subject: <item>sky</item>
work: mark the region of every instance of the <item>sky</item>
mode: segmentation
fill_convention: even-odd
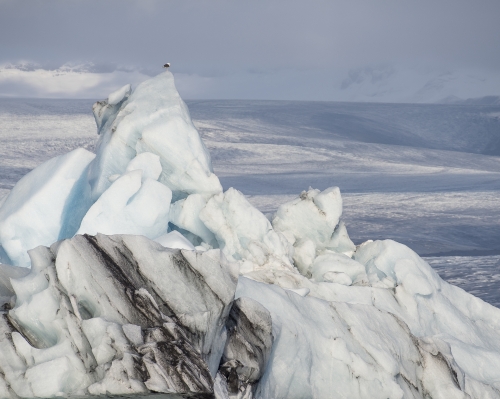
[[[185,98],[215,98],[368,101],[372,100],[417,101],[438,101],[442,96],[462,98],[500,95],[500,23],[500,1],[496,0],[255,0],[249,1],[231,0],[140,0],[0,0],[0,96],[57,97],[101,97],[114,88],[129,82],[136,84],[150,76],[160,73],[165,62],[171,62],[179,90]]]

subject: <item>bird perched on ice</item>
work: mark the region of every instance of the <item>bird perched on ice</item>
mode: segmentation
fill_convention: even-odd
[[[170,63],[166,63],[163,67],[164,68],[169,68],[170,67]]]

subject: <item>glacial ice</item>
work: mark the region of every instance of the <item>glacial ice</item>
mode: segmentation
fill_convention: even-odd
[[[56,241],[73,236],[79,228],[80,222],[92,203],[90,199],[90,188],[86,179],[86,173],[90,163],[96,156],[85,149],[77,149],[67,154],[51,159],[24,176],[14,187],[3,204],[0,208],[0,244],[11,262],[15,265],[25,267],[29,266],[28,250],[39,245],[50,245]]]
[[[29,269],[25,268],[17,267],[4,264],[0,264],[0,307],[3,307],[7,303],[9,303],[11,298],[14,294],[14,293],[10,279],[23,277],[29,273]]]
[[[139,169],[128,172],[114,181],[111,185],[92,206],[84,216],[77,234],[90,234],[94,235],[99,232],[105,234],[130,234],[143,235],[153,239],[167,232],[169,221],[168,217],[172,193],[168,187],[150,178],[143,179],[144,172]]]
[[[17,295],[14,308],[0,320],[0,328],[8,330],[7,335],[0,336],[0,346],[3,350],[0,365],[6,383],[19,395],[25,397],[46,397],[60,394],[81,395],[87,392],[91,394],[127,394],[153,391],[185,393],[210,392],[224,348],[225,321],[229,314],[237,280],[237,268],[221,259],[219,250],[201,252],[166,249],[142,236],[98,236],[77,236],[54,245],[50,248],[40,246],[30,252],[33,267],[28,275],[11,281]],[[42,370],[55,370],[48,378]]]
[[[213,196],[199,214],[200,219],[215,236],[222,251],[228,259],[239,262],[241,270],[249,271],[260,267],[279,268],[291,268],[289,253],[290,246],[283,235],[274,231],[268,219],[259,211],[251,205],[242,193],[230,187],[226,192]]]
[[[155,393],[201,394],[219,399],[322,398],[500,398],[500,310],[442,280],[425,261],[409,248],[393,241],[369,241],[355,246],[342,219],[342,199],[338,187],[302,192],[297,198],[279,207],[271,222],[233,187],[224,192],[212,170],[209,156],[167,71],[135,88],[125,86],[93,106],[99,137],[96,156],[82,149],[44,163],[19,181],[0,208],[0,262],[0,281],[0,398],[146,394]]]
[[[207,228],[200,218],[200,212],[207,205],[207,200],[202,194],[191,194],[186,198],[175,202],[171,205],[170,212],[170,220],[174,225],[191,233],[199,237],[207,244],[212,245],[216,245],[215,235]]]
[[[107,101],[108,104],[112,106],[121,103],[124,99],[130,95],[131,91],[131,86],[132,85],[128,84],[122,87],[109,95]]]
[[[156,238],[154,241],[158,243],[167,248],[174,248],[190,250],[194,250],[195,248],[190,241],[185,238],[182,234],[175,230]]]
[[[333,187],[323,191],[310,189],[310,190],[301,194],[300,197],[279,207],[273,220],[273,228],[278,231],[282,232],[292,244],[306,240],[311,240],[317,249],[322,249],[328,246],[335,228],[338,224],[342,211],[342,201],[338,187]]]
[[[379,241],[360,247],[358,267],[363,266],[372,272],[373,285],[364,282],[350,286],[327,282],[316,283],[302,276],[286,279],[286,275],[274,276],[272,284],[267,274],[253,275],[251,280],[240,276],[236,297],[251,297],[271,312],[275,341],[269,366],[257,387],[255,395],[260,398],[276,397],[287,398],[321,397],[330,392],[336,392],[340,397],[379,398],[471,397],[475,398],[498,397],[499,382],[497,370],[493,371],[500,359],[499,321],[500,310],[441,280],[431,268],[409,248],[392,241]],[[310,288],[309,296],[302,297],[283,287],[302,287]]]
[[[158,180],[162,172],[162,168],[159,155],[154,154],[149,152],[145,152],[138,155],[130,161],[126,168],[125,172],[130,172],[136,170],[142,170],[142,182],[146,179]]]
[[[177,92],[172,74],[168,71],[142,83],[129,95],[125,94],[121,101],[113,104],[108,101],[101,102],[94,110],[100,136],[96,151],[97,156],[90,168],[90,183],[92,187],[92,197],[95,201],[110,185],[109,176],[123,174],[130,160],[140,153],[149,152],[159,155],[162,166],[162,171],[159,181],[171,189],[175,200],[183,198],[192,193],[214,194],[223,191],[218,178],[213,174],[210,156],[190,118],[189,111]],[[119,96],[111,95],[112,100]]]
[[[243,396],[251,394],[252,385],[260,380],[268,363],[272,348],[273,340],[271,315],[267,309],[258,302],[246,297],[242,297],[235,300],[226,323],[228,334],[220,366],[221,373],[226,379],[229,392],[236,395],[243,391]]]

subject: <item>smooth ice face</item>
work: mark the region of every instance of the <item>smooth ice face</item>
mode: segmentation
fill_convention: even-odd
[[[157,181],[161,174],[162,170],[160,159],[158,155],[148,152],[139,154],[130,161],[126,168],[126,172],[130,172],[136,170],[142,170],[142,177],[143,181],[149,178]]]
[[[86,177],[89,164],[94,159],[95,155],[83,149],[78,149],[66,154],[52,159],[39,166],[21,179],[12,190],[0,209],[0,244],[14,266],[29,267],[31,262],[26,251],[40,245],[49,245],[58,240],[73,236],[77,230],[83,217],[91,205],[90,190]]]
[[[193,250],[195,249],[191,242],[185,238],[182,234],[177,231],[173,231],[156,238],[154,241],[160,244],[164,247],[169,248],[176,248],[180,249]]]
[[[175,225],[201,238],[206,243],[215,247],[216,247],[216,242],[214,234],[209,230],[201,220],[199,216],[201,211],[207,205],[207,199],[202,194],[192,194],[186,198],[178,201],[172,204],[170,212],[170,221]]]
[[[107,103],[110,105],[117,105],[129,96],[131,92],[131,85],[127,84],[112,93],[108,96]]]
[[[77,234],[87,234],[94,235],[98,233],[107,234],[128,234],[143,235],[150,238],[155,238],[167,232],[169,220],[169,211],[172,194],[169,188],[154,180],[147,178],[143,181],[143,171],[139,169],[127,173],[117,179],[101,196],[92,206],[84,217]]]
[[[275,341],[269,362],[264,374],[256,389],[255,398],[282,398],[293,399],[330,397],[333,392],[339,397],[352,398],[360,398],[400,399],[407,397],[395,378],[398,371],[391,356],[402,356],[410,364],[419,360],[418,350],[413,346],[411,338],[390,314],[383,315],[373,307],[359,306],[321,300],[310,296],[302,296],[274,285],[263,284],[244,278],[240,278],[236,297],[249,297],[262,304],[271,314]],[[371,319],[377,329],[384,322],[384,333],[374,342],[365,342],[365,338],[361,338],[356,328],[363,324],[362,319]],[[409,370],[408,375],[403,371],[404,375],[413,383],[416,379],[414,370]],[[375,351],[380,344],[380,352]]]
[[[209,154],[191,120],[188,109],[176,90],[172,74],[167,71],[140,84],[128,98],[124,98],[118,107],[102,101],[93,111],[98,114],[100,119],[96,117],[100,138],[97,148],[97,156],[90,169],[90,179],[93,200],[97,199],[110,185],[109,177],[118,174],[123,174],[130,160],[140,153],[149,152],[156,154],[160,157],[162,169],[159,181],[171,189],[175,200],[194,193],[214,194],[223,191],[219,181],[213,173]]]
[[[352,241],[349,236],[344,222],[340,221],[335,230],[328,245],[328,249],[332,250],[338,253],[342,253],[347,255],[352,256],[356,248],[355,244]]]

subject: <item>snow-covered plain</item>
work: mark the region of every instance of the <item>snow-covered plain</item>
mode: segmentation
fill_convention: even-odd
[[[187,101],[192,118],[211,154],[215,172],[225,188],[234,187],[248,195],[249,201],[266,214],[274,213],[279,205],[310,186],[321,189],[337,184],[341,190],[344,202],[343,219],[355,244],[370,239],[390,238],[406,244],[423,256],[474,255],[474,265],[489,264],[490,260],[481,256],[500,254],[500,106],[387,104],[260,101]],[[0,201],[23,175],[46,160],[79,147],[93,150],[97,139],[95,124],[91,111],[93,100],[76,100],[0,99]],[[485,293],[483,288],[472,292],[491,302],[497,290],[494,285]],[[474,288],[459,281],[458,285],[469,290]]]
[[[355,242],[376,238],[392,238],[409,245],[421,255],[442,254],[500,254],[500,209],[497,205],[500,197],[500,106],[434,105],[297,102],[217,101],[187,101],[195,124],[211,153],[215,172],[225,188],[234,187],[251,197],[249,201],[265,212],[274,212],[278,205],[310,186],[321,189],[336,185],[340,187],[344,200],[344,219]],[[72,100],[0,99],[0,197],[6,193],[24,174],[47,159],[79,147],[92,150],[96,140],[95,125],[91,112],[92,101]]]
[[[457,256],[435,257],[428,257],[424,258],[440,275],[444,279],[450,283],[458,286],[489,303],[500,308],[500,297],[499,293],[500,279],[500,256],[476,256],[470,257]]]
[[[425,209],[427,202],[435,202],[433,217],[443,211],[443,193],[454,199],[452,212],[468,211],[472,217],[480,217],[477,210],[494,209],[498,180],[496,112],[473,109],[468,118],[479,120],[475,138],[452,127],[426,142],[426,123],[409,123],[416,130],[397,135],[403,124],[396,114],[412,117],[399,108],[385,128],[377,132],[377,113],[364,112],[353,119],[371,120],[371,129],[339,132],[324,129],[321,112],[303,123],[298,122],[308,104],[292,103],[281,129],[263,129],[281,115],[275,104],[253,104],[271,112],[251,121],[258,132],[244,131],[249,122],[243,106],[215,104],[224,114],[236,113],[241,118],[218,118],[218,125],[203,118],[203,103],[198,103],[198,124],[221,172],[217,171],[225,188],[244,183],[250,199],[263,210],[276,211],[265,216],[235,187],[223,191],[204,144],[200,140],[168,71],[130,91],[125,87],[93,106],[99,135],[94,154],[81,148],[54,158],[21,179],[0,204],[0,238],[3,263],[31,267],[30,271],[2,264],[1,291],[4,311],[0,313],[0,397],[49,397],[62,395],[141,394],[149,392],[213,394],[219,399],[284,398],[323,398],[333,394],[347,398],[500,398],[500,310],[446,282],[413,250],[392,240],[366,241],[356,246],[349,237],[349,220],[343,217],[343,199],[337,186],[344,184],[353,204],[364,205],[361,220],[379,222],[376,205],[410,201]],[[442,253],[449,252],[497,251],[468,235],[435,243],[416,234],[415,242]],[[473,208],[462,203],[479,190],[491,203]],[[447,109],[450,123],[468,112]],[[265,165],[256,164],[259,153],[265,153]],[[313,188],[299,187],[312,177]],[[459,226],[453,216],[444,226]],[[389,222],[402,217],[388,213]],[[345,104],[332,104],[348,113]],[[167,248],[163,245],[180,245],[183,249]]]

